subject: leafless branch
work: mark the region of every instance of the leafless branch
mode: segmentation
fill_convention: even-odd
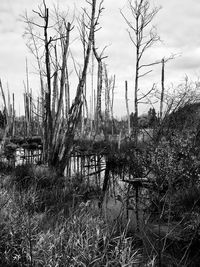
[[[138,79],[139,78],[143,77],[152,72],[152,70],[150,70],[142,74],[138,75]]]
[[[138,97],[138,101],[140,101],[145,98],[151,93],[153,93],[151,92],[155,90],[155,84],[153,84],[152,88],[145,94],[139,98]]]

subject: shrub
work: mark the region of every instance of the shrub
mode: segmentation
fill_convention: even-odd
[[[25,165],[17,166],[14,170],[12,177],[12,179],[11,184],[16,187],[17,190],[27,190],[35,183],[35,179],[32,167],[32,166],[27,164]]]

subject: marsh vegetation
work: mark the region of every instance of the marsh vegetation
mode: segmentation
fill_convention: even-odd
[[[130,30],[129,35],[136,52],[134,98],[134,112],[130,113],[128,98],[129,83],[125,81],[124,91],[127,114],[125,119],[116,119],[113,111],[115,83],[116,77],[108,72],[104,45],[97,49],[96,42],[100,28],[100,19],[103,14],[103,1],[89,0],[77,19],[79,39],[83,52],[81,63],[77,64],[70,49],[72,32],[76,30],[74,19],[56,9],[50,11],[44,0],[39,8],[33,12],[36,18],[29,17],[26,13],[23,18],[26,26],[25,36],[27,44],[36,61],[40,87],[40,95],[35,96],[29,83],[28,63],[26,61],[26,81],[24,85],[24,116],[16,117],[15,96],[6,93],[1,80],[0,86],[3,103],[3,109],[0,114],[0,266],[78,266],[191,266],[199,266],[200,258],[200,230],[200,125],[199,82],[190,82],[188,78],[173,91],[166,92],[165,83],[165,66],[176,56],[144,63],[146,50],[159,41],[159,37],[152,25],[152,21],[158,12],[158,8],[152,9],[148,0],[128,1],[128,9],[132,16],[130,20],[124,9],[121,13]],[[161,67],[161,91],[154,85],[141,95],[139,88],[142,78],[150,73],[154,64]],[[72,69],[78,78],[74,101],[70,99],[72,89],[70,81]],[[139,106],[142,102],[149,107],[148,114],[139,115]],[[90,107],[88,103],[88,88],[91,88]]]

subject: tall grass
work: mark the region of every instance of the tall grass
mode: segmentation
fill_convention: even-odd
[[[24,170],[16,170],[13,175],[6,178],[6,182],[10,186],[5,186],[0,189],[0,266],[10,267],[15,266],[98,266],[140,266],[141,256],[139,249],[134,247],[134,238],[126,236],[126,231],[121,233],[117,232],[117,227],[108,225],[100,214],[100,210],[90,201],[85,202],[81,201],[77,201],[76,205],[70,201],[70,194],[74,193],[72,183],[70,188],[66,189],[61,198],[58,193],[62,191],[58,181],[56,188],[55,178],[53,173],[46,170],[33,172],[26,166]],[[52,209],[51,204],[56,206],[59,199],[59,209]],[[49,177],[49,184],[44,185],[44,180]],[[45,206],[44,210],[38,209],[41,205]],[[65,206],[69,206],[66,214]],[[68,197],[65,196],[68,191]],[[52,192],[52,196],[48,195]]]

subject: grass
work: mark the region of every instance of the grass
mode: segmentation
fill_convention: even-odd
[[[121,216],[113,222],[106,221],[99,208],[92,199],[88,199],[91,193],[82,180],[78,175],[69,180],[58,176],[55,170],[51,170],[43,166],[35,167],[28,165],[16,167],[12,172],[1,172],[0,195],[0,266],[10,267],[27,266],[35,267],[46,266],[92,266],[97,267],[101,266],[132,267],[154,267],[158,266],[159,251],[161,254],[162,266],[198,266],[200,256],[198,251],[199,243],[199,187],[194,187],[174,193],[171,202],[173,206],[169,209],[167,194],[165,198],[165,209],[169,219],[177,217],[179,221],[175,222],[167,220],[157,222],[158,216],[157,212],[153,221],[148,220],[138,235],[136,232],[128,233],[129,226],[119,227]],[[93,191],[91,195],[100,194],[96,188],[89,188]]]
[[[101,215],[99,209],[93,205],[91,201],[84,202],[81,198],[75,203],[71,200],[74,193],[82,188],[77,189],[77,182],[74,189],[72,182],[67,183],[67,188],[63,187],[62,177],[56,179],[56,174],[51,172],[47,169],[33,170],[32,166],[24,166],[16,169],[13,173],[6,177],[0,190],[0,266],[10,267],[19,266],[89,266],[140,266],[141,258],[141,254],[139,248],[134,248],[134,238],[126,236],[126,231],[121,233],[117,232],[117,227],[109,226]],[[45,182],[48,177],[49,184]]]

